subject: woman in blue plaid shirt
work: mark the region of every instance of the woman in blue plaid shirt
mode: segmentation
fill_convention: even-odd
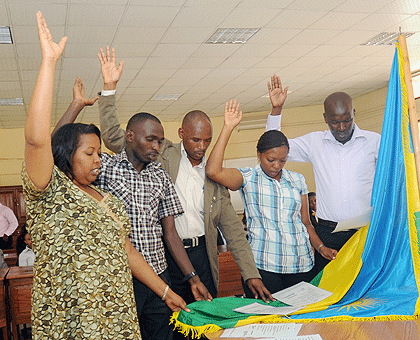
[[[310,282],[315,276],[313,247],[323,256],[331,261],[335,258],[337,251],[323,245],[310,221],[308,210],[308,189],[304,178],[301,174],[283,169],[286,162],[289,150],[289,145],[286,137],[282,132],[274,130],[265,132],[260,138],[257,145],[257,153],[260,163],[254,168],[239,169],[222,167],[225,149],[232,132],[242,119],[242,112],[239,112],[239,104],[232,100],[225,106],[225,119],[223,128],[207,162],[206,173],[212,180],[225,186],[232,190],[240,190],[245,205],[249,240],[263,282],[272,294],[302,281]],[[247,297],[253,297],[252,293],[244,286]]]

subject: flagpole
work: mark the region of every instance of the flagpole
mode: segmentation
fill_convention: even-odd
[[[405,35],[401,35],[398,37],[398,41],[402,50],[404,59],[404,77],[407,89],[408,101],[408,108],[410,120],[411,131],[413,147],[416,165],[418,186],[420,191],[420,146],[419,135],[418,120],[413,89],[411,71],[406,39]]]

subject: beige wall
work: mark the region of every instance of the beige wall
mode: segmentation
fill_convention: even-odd
[[[0,129],[0,136],[0,186],[15,185],[21,184],[20,173],[23,160],[24,144],[23,129]],[[289,139],[312,131],[325,130],[327,127],[322,118],[323,109],[321,105],[286,109],[283,111],[282,130]],[[380,133],[381,129],[386,98],[386,88],[359,97],[354,100],[356,111],[356,122],[360,128]],[[234,131],[226,152],[226,159],[251,157],[256,155],[256,144],[260,135],[264,132],[264,128],[259,129]],[[306,179],[310,190],[314,192],[315,188],[312,167],[309,163],[300,163],[288,162],[285,168],[302,173]],[[165,129],[165,136],[175,142],[179,140],[177,132],[181,122],[168,122],[163,124]],[[212,118],[214,129],[214,136],[213,145],[217,138],[223,124],[223,117]],[[258,112],[245,115],[265,118],[269,112]],[[420,103],[417,101],[417,108],[420,108]]]

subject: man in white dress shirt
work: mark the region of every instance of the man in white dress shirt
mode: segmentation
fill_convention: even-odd
[[[324,103],[324,119],[330,130],[313,132],[293,139],[289,139],[290,148],[288,160],[299,162],[311,162],[314,170],[317,196],[317,209],[318,225],[316,230],[323,243],[328,247],[339,250],[356,231],[347,231],[331,234],[338,222],[361,215],[370,208],[372,190],[380,142],[380,134],[360,129],[354,122],[355,112],[352,99],[349,95],[343,92],[337,92],[328,96]],[[280,78],[274,74],[268,86],[271,102],[273,107],[267,121],[267,130],[281,129],[281,112],[287,96],[287,87],[283,90]],[[316,266],[319,271],[329,262],[316,253]]]
[[[13,212],[10,208],[0,203],[0,249],[7,249],[11,247],[13,241],[11,236],[18,226],[18,222],[16,217]]]

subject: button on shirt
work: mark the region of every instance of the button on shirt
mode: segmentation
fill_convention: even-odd
[[[204,158],[199,165],[193,167],[189,159],[182,143],[181,144],[181,157],[178,174],[176,179],[175,188],[185,213],[177,218],[175,221],[175,225],[178,233],[181,239],[191,238],[201,236],[205,234],[204,221],[204,197],[205,167],[206,161]]]
[[[280,181],[269,177],[263,171],[259,164],[254,168],[237,169],[243,174],[243,185],[240,190],[245,204],[249,241],[257,267],[266,271],[278,273],[300,273],[309,271],[314,265],[314,257],[307,230],[301,219],[301,196],[308,193],[304,177],[300,174],[283,169]]]
[[[125,205],[132,226],[130,235],[130,239],[134,246],[143,256],[147,262],[157,274],[161,274],[167,267],[163,242],[162,238],[163,232],[160,220],[168,216],[177,216],[183,212],[182,207],[175,191],[174,186],[167,172],[154,162],[150,163],[140,172],[135,169],[128,159],[124,149],[121,153],[111,156],[105,153],[101,153],[101,172],[94,184],[119,198]]]
[[[1,236],[2,238],[5,233],[8,237],[9,236],[15,231],[18,226],[18,222],[16,217],[13,212],[9,207],[5,206],[0,203],[0,238]]]
[[[380,135],[370,131],[362,130],[356,125],[351,139],[344,144],[337,141],[332,134],[330,130],[313,132],[293,139],[289,139],[290,150],[287,160],[299,162],[311,162],[314,170],[317,196],[317,216],[325,220],[338,222],[361,215],[371,207],[371,196],[380,142]],[[280,130],[281,124],[281,116],[269,116],[267,122],[267,130]]]

